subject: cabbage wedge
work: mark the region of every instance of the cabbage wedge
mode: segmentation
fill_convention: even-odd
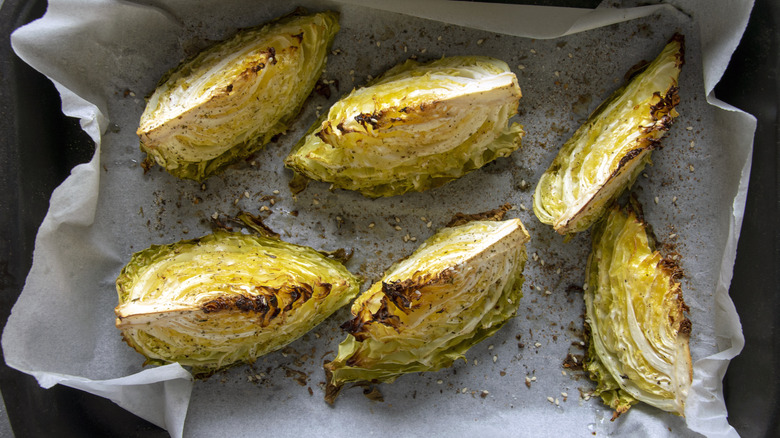
[[[178,178],[202,180],[232,163],[247,157],[269,142],[273,137],[285,131],[313,89],[325,65],[327,53],[339,28],[337,14],[332,11],[309,15],[290,15],[260,27],[243,30],[231,38],[212,46],[179,66],[164,79],[149,99],[138,129],[142,150],[147,153],[146,166],[156,163]]]
[[[684,415],[685,402],[692,380],[692,367],[689,346],[691,324],[684,314],[687,310],[678,280],[680,273],[675,262],[664,258],[654,248],[654,240],[636,207],[629,206],[624,209],[614,206],[605,219],[594,226],[592,249],[586,270],[587,286],[585,293],[586,321],[589,338],[588,357],[584,366],[598,386],[594,393],[615,411],[615,417],[628,410],[630,406],[640,401],[679,415]]]
[[[379,197],[399,195],[411,191],[423,191],[443,185],[498,158],[507,156],[520,146],[523,130],[518,123],[508,124],[511,117],[516,114],[521,93],[516,77],[504,62],[493,58],[474,56],[444,58],[425,64],[410,60],[391,69],[368,86],[355,90],[337,102],[312,127],[286,158],[285,165],[308,179],[332,183],[333,187],[357,191],[368,197]]]
[[[342,326],[349,334],[339,346],[337,357],[324,365],[327,377],[326,400],[332,404],[345,382],[391,382],[404,373],[433,371],[449,366],[472,346],[492,335],[515,314],[520,298],[526,254],[525,245],[529,237],[519,218],[505,221],[473,221],[466,224],[442,229],[424,243],[410,256],[392,266],[381,281],[374,284],[356,299],[351,309],[354,318]]]
[[[119,303],[115,310],[117,327],[128,344],[147,358],[146,363],[159,364],[175,362],[192,367],[195,374],[208,374],[237,362],[252,362],[257,357],[283,347],[307,332],[349,301],[359,292],[359,282],[342,264],[323,255],[312,249],[261,236],[218,231],[199,239],[188,240],[166,245],[157,245],[134,254],[116,281]]]
[[[536,186],[533,202],[534,215],[543,223],[552,225],[559,234],[568,235],[586,230],[602,216],[610,204],[627,188],[631,186],[650,159],[651,151],[660,147],[660,140],[679,113],[674,109],[679,102],[678,89],[678,77],[684,61],[684,37],[676,34],[654,61],[649,64],[626,85],[603,102],[563,146]]]

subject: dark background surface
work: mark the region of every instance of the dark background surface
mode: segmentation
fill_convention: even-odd
[[[742,320],[746,343],[743,353],[733,360],[724,381],[724,390],[731,424],[745,437],[780,437],[780,379],[774,363],[780,363],[780,337],[775,334],[780,322],[780,201],[778,197],[780,160],[778,153],[780,130],[778,111],[780,92],[778,76],[780,3],[775,0],[757,0],[746,33],[716,91],[717,97],[754,115],[758,119],[749,191],[730,293]],[[4,327],[11,309],[20,293],[31,264],[35,234],[46,212],[51,191],[68,176],[72,167],[90,159],[94,150],[93,141],[80,129],[78,121],[61,115],[59,96],[52,83],[17,58],[10,47],[9,36],[14,29],[44,14],[46,1],[0,0],[0,167],[0,327]],[[103,398],[59,385],[47,390],[41,389],[34,378],[7,367],[3,359],[0,364],[0,387],[11,429],[17,437],[82,437],[87,436],[148,437],[169,436],[165,431],[129,413]],[[515,1],[519,3],[594,7],[599,0],[561,1]],[[0,436],[9,424],[0,420]]]

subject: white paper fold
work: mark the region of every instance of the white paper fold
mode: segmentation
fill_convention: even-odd
[[[368,201],[353,194],[311,187],[296,201],[282,194],[268,221],[293,241],[322,248],[355,245],[357,261],[348,267],[372,277],[410,249],[385,222],[401,215],[403,226],[423,238],[430,232],[418,218],[427,215],[440,227],[454,211],[483,211],[511,200],[532,233],[532,251],[565,269],[556,273],[537,265],[529,267],[520,316],[453,371],[430,376],[411,376],[383,389],[388,401],[382,406],[344,394],[334,410],[321,402],[319,365],[341,338],[333,322],[326,323],[321,340],[306,337],[293,349],[194,385],[188,372],[177,365],[140,370],[141,357],[121,342],[113,325],[114,279],[129,255],[150,245],[203,235],[212,212],[233,213],[239,208],[258,209],[258,201],[242,199],[242,193],[284,191],[288,177],[279,164],[294,137],[268,147],[259,163],[207,181],[208,191],[155,171],[142,175],[135,131],[143,100],[161,74],[206,41],[289,12],[284,1],[247,5],[238,0],[228,2],[52,0],[45,17],[13,33],[12,45],[21,58],[53,80],[63,99],[63,113],[78,118],[97,146],[92,161],[78,166],[52,196],[50,209],[37,235],[33,267],[2,336],[7,365],[35,376],[43,387],[62,384],[100,395],[176,435],[211,436],[217,432],[255,436],[256,426],[283,436],[315,431],[325,433],[365,424],[385,426],[370,430],[377,435],[458,432],[558,436],[566,431],[620,435],[737,436],[728,424],[721,382],[729,361],[744,345],[738,317],[728,293],[746,196],[755,119],[717,100],[712,93],[746,27],[752,3],[689,1],[621,9],[606,7],[590,10],[432,0],[303,2],[313,9],[333,7],[342,11],[342,38],[334,46],[358,53],[329,58],[327,76],[341,78],[342,92],[392,64],[386,56],[403,59],[411,54],[437,56],[466,50],[483,51],[506,59],[519,75],[528,134],[514,159],[447,186],[435,195],[417,194],[391,200]],[[680,120],[645,181],[639,182],[646,202],[655,194],[668,201],[647,207],[656,224],[679,225],[686,271],[685,295],[694,319],[694,381],[684,421],[639,405],[614,424],[598,402],[577,400],[578,388],[588,389],[589,383],[561,373],[560,363],[571,348],[565,324],[580,326],[581,302],[566,298],[566,285],[581,283],[578,260],[587,255],[587,237],[579,237],[565,246],[526,210],[531,194],[516,190],[522,180],[532,185],[580,117],[561,83],[581,91],[586,109],[590,110],[615,87],[624,70],[635,62],[599,49],[593,33],[622,35],[604,46],[631,46],[632,39],[655,43],[676,29],[647,30],[658,25],[698,28],[688,51],[688,82],[701,84],[700,90],[689,89]],[[325,101],[314,97],[286,137],[305,130]],[[308,370],[305,389],[284,376],[294,368]],[[675,194],[685,206],[695,206],[695,219],[669,201]],[[700,225],[716,228],[717,237],[701,242]],[[588,66],[599,66],[594,76],[612,80],[589,84]],[[477,386],[490,389],[490,398],[468,397]],[[564,388],[569,400],[555,407],[546,397],[561,398]],[[515,333],[530,344],[525,351],[517,351]],[[540,383],[527,390],[525,376],[537,376]],[[290,358],[310,347],[312,352],[297,362]],[[560,44],[513,38],[560,39]],[[305,410],[307,420],[293,421],[298,410]],[[367,222],[379,224],[371,234],[365,233]],[[723,180],[715,194],[708,182]],[[347,227],[333,220],[337,215],[350,221]],[[541,291],[547,287],[556,291],[549,299]],[[605,59],[579,57],[587,51]],[[635,59],[654,55],[652,47]],[[409,418],[400,425],[391,415]],[[393,46],[389,56],[377,48]]]

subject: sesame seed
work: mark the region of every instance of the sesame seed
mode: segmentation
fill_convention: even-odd
[[[134,97],[137,95],[132,91],[130,91],[129,94],[129,96]]]
[[[336,216],[336,220],[340,222],[341,221],[344,219],[340,216]]]
[[[426,225],[427,228],[431,228],[432,226],[432,221],[429,221]]]
[[[405,54],[406,53],[407,53],[408,48],[407,47],[405,44],[403,48]]]
[[[561,392],[561,396],[564,397],[568,397],[568,394],[565,392]]]
[[[498,359],[497,355],[494,355],[492,359],[494,364],[495,363],[496,363]]]
[[[484,389],[481,393],[481,397],[484,398],[489,394],[489,391],[485,390]]]
[[[399,231],[403,230],[401,229],[403,228],[397,225],[393,228],[396,230]]]
[[[280,194],[280,191],[278,190],[273,190],[273,191],[272,193],[276,195]]]
[[[244,197],[246,198],[250,198],[250,195],[248,191],[245,191],[243,194]]]
[[[670,240],[671,239],[676,237],[678,235],[674,233],[673,233],[669,235]]]
[[[548,289],[546,290],[545,290],[544,294],[546,295],[550,295],[553,293]]]
[[[542,344],[538,342],[537,342],[533,345],[538,348],[542,346]]]
[[[400,218],[396,216],[395,218],[394,216],[394,219],[396,223],[400,223]]]
[[[266,211],[270,211],[270,208],[267,206],[263,206],[258,210],[261,212]]]
[[[417,238],[413,236],[411,238],[410,236],[410,241],[414,242],[417,241]]]
[[[373,228],[375,227],[375,223],[373,222],[371,222],[368,226],[368,228]]]
[[[559,399],[557,398],[555,398],[554,403],[557,406],[559,406]]]
[[[553,403],[554,403],[554,398],[549,396],[548,395],[547,400],[548,402]]]
[[[567,374],[565,370],[562,370],[561,373],[563,376],[566,376]]]
[[[545,261],[542,259],[540,259],[540,264],[543,266],[545,266]]]
[[[659,203],[659,197],[657,196],[655,197],[654,198],[654,203],[657,204]]]
[[[530,49],[530,53],[534,54],[537,53],[535,49]]]
[[[691,131],[693,130],[693,127],[692,126],[688,126],[687,125],[686,130]]]
[[[427,222],[427,221],[426,217],[422,216],[421,218],[420,216],[420,220],[423,222]]]
[[[420,53],[424,54],[424,52],[425,54],[427,50],[426,48],[422,48],[421,50],[420,48]]]
[[[673,204],[674,202],[675,204],[678,199],[677,195],[676,197],[675,195],[672,200]]]
[[[438,36],[437,39],[439,41],[443,40],[442,39],[442,36]]]
[[[474,359],[473,363],[475,366],[479,364],[479,363],[478,359]]]
[[[527,207],[522,203],[521,202],[520,206],[519,206],[521,210],[526,211],[527,211]]]
[[[561,268],[559,268],[556,270],[556,274],[560,274],[561,272]]]
[[[317,205],[321,204],[320,203],[317,199],[313,199],[312,202],[312,204]]]
[[[461,389],[461,393],[465,394],[468,390],[468,389],[469,388],[465,387]]]
[[[568,57],[571,58],[573,58],[573,54],[572,53],[568,53]]]
[[[691,163],[691,165],[689,165],[689,169],[692,173],[694,171],[694,167]]]
[[[269,201],[271,205],[275,205],[275,201],[276,202],[274,199],[270,199]]]
[[[531,381],[531,380],[527,375],[525,378],[526,383],[530,383]]]
[[[410,240],[410,236],[408,234],[403,237],[404,242],[408,242]]]
[[[536,375],[535,377],[534,375],[531,379],[531,381],[536,381],[537,379]]]
[[[239,200],[239,198],[235,198],[237,199],[234,199],[233,204],[236,205],[238,204]]]
[[[560,77],[560,73],[559,71],[555,71],[554,74],[556,77]]]
[[[377,47],[380,47],[381,46],[381,42],[377,41],[376,44]]]
[[[694,148],[695,144],[696,143],[692,140],[691,139],[689,146],[691,147],[689,148]]]
[[[484,39],[478,39],[476,43],[478,44],[476,45],[480,45],[484,43]]]
[[[520,64],[516,67],[520,70],[522,70],[526,68],[526,66],[522,64]]]
[[[207,187],[205,183],[204,182],[201,186],[201,190],[204,191],[205,191]]]
[[[443,384],[443,380],[441,379],[440,379],[435,383],[439,384]]]
[[[494,348],[494,344],[493,346],[492,344],[488,346],[488,350],[493,350]]]
[[[535,252],[532,256],[532,257],[534,261],[538,261],[539,259],[538,255]]]

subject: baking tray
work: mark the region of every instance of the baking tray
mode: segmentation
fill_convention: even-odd
[[[780,357],[780,337],[772,335],[779,321],[780,299],[779,273],[780,229],[775,226],[778,210],[778,90],[777,67],[779,6],[773,0],[758,0],[747,30],[716,93],[719,98],[753,114],[758,118],[749,191],[733,280],[730,292],[742,320],[746,343],[743,353],[732,361],[724,381],[724,391],[732,425],[744,436],[780,436],[778,391],[780,384],[774,365]],[[79,128],[78,121],[61,115],[58,93],[48,80],[18,59],[11,50],[8,37],[14,29],[42,15],[47,7],[44,1],[8,0],[0,3],[0,28],[3,37],[0,46],[0,152],[4,169],[0,181],[0,216],[2,235],[0,266],[0,324],[4,326],[11,308],[20,292],[31,264],[33,243],[37,229],[47,210],[50,193],[69,173],[72,166],[89,160],[93,152],[92,142]],[[12,429],[16,436],[167,436],[167,432],[125,411],[105,399],[62,386],[43,391],[32,377],[7,367],[0,363],[0,387]],[[598,1],[529,1],[516,3],[593,7]]]

